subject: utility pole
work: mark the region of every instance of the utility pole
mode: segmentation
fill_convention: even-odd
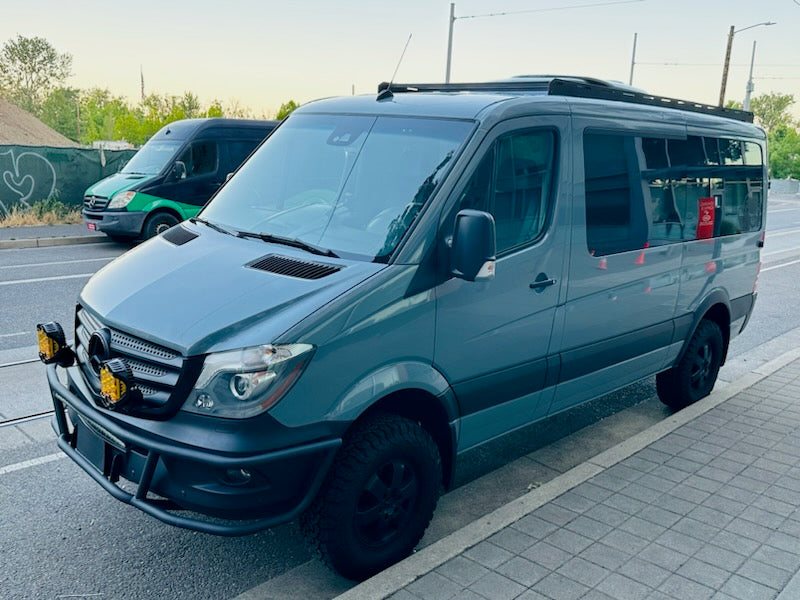
[[[750,67],[749,75],[748,80],[746,87],[746,92],[743,105],[743,109],[746,111],[750,111],[750,104],[751,94],[754,89],[753,76],[754,59],[755,55],[756,46],[756,42],[754,39]]]
[[[629,81],[629,85],[632,85],[633,79],[635,61],[637,42],[638,33],[634,33],[634,37],[632,55],[631,61]]]
[[[446,67],[446,72],[445,83],[450,83],[451,64],[452,52],[453,30],[455,19],[454,10],[455,4],[451,1],[450,7],[449,28],[448,43]]]
[[[727,44],[722,77],[719,101],[719,105],[720,107],[724,106],[724,100],[727,82],[731,52],[734,35],[735,33],[733,24],[730,27]]]

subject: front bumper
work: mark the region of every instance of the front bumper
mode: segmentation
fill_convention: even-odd
[[[110,235],[115,235],[136,237],[140,235],[142,231],[143,225],[148,213],[143,211],[127,211],[123,210],[111,211],[94,211],[83,208],[82,215],[87,226],[93,223],[95,231],[100,231]]]
[[[292,520],[308,506],[315,496],[341,442],[339,438],[316,441],[273,451],[235,456],[132,431],[83,400],[59,380],[56,364],[47,365],[47,375],[55,410],[53,426],[58,436],[58,446],[112,496],[168,524],[192,530],[224,536],[246,535]],[[245,471],[253,475],[246,483],[240,478],[226,481],[227,474],[239,474]],[[198,517],[175,514],[181,508],[201,513]],[[126,490],[119,482],[121,477],[133,484],[134,491]],[[205,515],[218,518],[210,521]]]

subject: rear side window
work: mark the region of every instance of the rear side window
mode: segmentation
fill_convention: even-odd
[[[260,142],[262,140],[237,140],[228,142],[228,149],[231,167],[234,169],[238,167],[250,154]]]
[[[183,152],[179,160],[183,161],[187,169],[187,176],[191,177],[216,172],[217,168],[218,158],[217,143],[213,141],[197,141],[192,143],[190,147]]]
[[[529,243],[539,237],[544,229],[549,209],[550,190],[554,166],[555,148],[555,132],[548,130],[531,130],[506,135],[497,140],[474,172],[460,198],[459,209],[470,208],[487,212],[493,215],[496,226],[496,240],[498,253]]]
[[[586,132],[584,136],[584,155],[587,244],[589,252],[598,256],[684,241],[736,234],[760,230],[763,218],[763,148],[755,142],[725,138],[690,136],[685,139],[672,139]]]

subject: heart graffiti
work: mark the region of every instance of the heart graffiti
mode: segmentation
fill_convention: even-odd
[[[56,188],[56,173],[52,164],[43,156],[35,152],[27,151],[22,152],[15,156],[14,150],[12,149],[0,153],[0,170],[2,170],[2,185],[0,185],[0,214],[8,214],[10,206],[6,206],[3,200],[2,186],[6,187],[11,193],[9,204],[19,203],[26,207],[30,207],[29,201],[44,200],[53,196]]]

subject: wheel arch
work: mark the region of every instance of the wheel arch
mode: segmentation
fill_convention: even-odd
[[[724,365],[727,355],[730,339],[731,308],[729,299],[726,293],[721,290],[716,290],[703,301],[694,312],[694,317],[690,328],[684,340],[681,350],[674,363],[678,364],[685,354],[686,350],[700,323],[705,319],[707,319],[717,324],[722,334],[723,342],[722,364]]]

